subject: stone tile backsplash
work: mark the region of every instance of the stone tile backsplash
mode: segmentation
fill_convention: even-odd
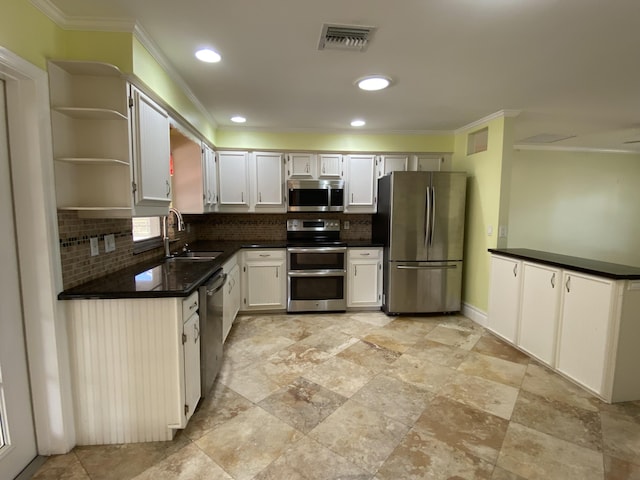
[[[139,263],[161,259],[164,253],[163,248],[159,247],[134,256],[133,247],[131,219],[91,219],[79,218],[75,211],[58,211],[59,236],[64,289],[67,289]],[[286,237],[286,222],[288,218],[328,218],[350,221],[350,229],[341,231],[341,239],[346,241],[371,239],[372,214],[347,215],[335,213],[319,214],[242,214],[215,213],[202,215],[184,215],[185,223],[190,224],[190,233],[178,232],[171,228],[172,250],[182,243],[190,243],[198,240],[239,241],[284,241]],[[104,246],[104,235],[115,234],[116,250],[106,254]],[[90,237],[98,237],[100,254],[94,257],[90,255]],[[176,218],[171,215],[171,223]]]

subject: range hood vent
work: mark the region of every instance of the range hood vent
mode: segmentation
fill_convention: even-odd
[[[376,28],[372,27],[353,25],[346,25],[324,24],[322,30],[318,50],[332,49],[349,50],[364,52],[372,38]]]

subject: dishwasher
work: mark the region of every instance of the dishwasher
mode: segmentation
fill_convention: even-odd
[[[199,308],[201,349],[200,353],[201,385],[202,397],[207,397],[221,368],[223,352],[223,288],[227,279],[227,274],[220,268],[199,288]]]

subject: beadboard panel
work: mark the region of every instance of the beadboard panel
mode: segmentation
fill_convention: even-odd
[[[181,340],[182,334],[181,307],[180,298],[156,299],[76,300],[67,302],[69,342],[77,439],[77,445],[107,444],[171,440],[177,427],[184,427],[184,393],[182,372],[184,368]]]

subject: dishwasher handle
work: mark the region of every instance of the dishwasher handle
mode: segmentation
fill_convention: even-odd
[[[218,276],[215,282],[212,282],[212,286],[207,286],[206,292],[207,296],[212,296],[223,288],[226,283],[228,277],[228,273],[223,273]]]

